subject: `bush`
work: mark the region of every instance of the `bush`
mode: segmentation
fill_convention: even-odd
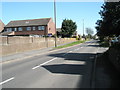
[[[120,51],[120,43],[115,43],[109,48],[113,48],[119,51]]]
[[[120,73],[120,43],[116,43],[112,45],[109,49],[109,59]]]

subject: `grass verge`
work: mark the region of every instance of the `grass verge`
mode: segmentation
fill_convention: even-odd
[[[86,42],[84,41],[77,41],[75,42],[74,42],[64,45],[56,47],[54,48],[57,49],[64,48],[75,45]]]

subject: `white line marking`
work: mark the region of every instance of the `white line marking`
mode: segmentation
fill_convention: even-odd
[[[75,51],[79,50],[79,48],[78,48],[73,51]]]
[[[36,66],[31,69],[35,69],[41,66]]]
[[[81,48],[83,48],[82,46]]]
[[[77,49],[73,50],[76,51],[77,51]]]
[[[54,58],[41,64],[32,68],[32,69],[36,69],[37,68],[50,62],[56,59],[58,59],[56,58],[58,57]]]
[[[73,51],[68,51],[71,52]]]
[[[11,78],[6,80],[0,83],[0,85],[1,85],[14,79],[14,77]]]
[[[56,58],[58,57],[54,58],[42,64],[41,65],[41,66],[50,62],[56,59],[58,59]]]

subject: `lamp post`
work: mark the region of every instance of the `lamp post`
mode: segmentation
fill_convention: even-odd
[[[56,0],[54,0],[54,16],[55,28],[55,47],[57,47],[57,40],[56,42],[57,38],[56,27]]]

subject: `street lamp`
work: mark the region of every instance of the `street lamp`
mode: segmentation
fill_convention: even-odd
[[[55,47],[57,47],[57,40],[56,42],[57,38],[56,27],[56,0],[54,0],[54,16],[55,28]]]

